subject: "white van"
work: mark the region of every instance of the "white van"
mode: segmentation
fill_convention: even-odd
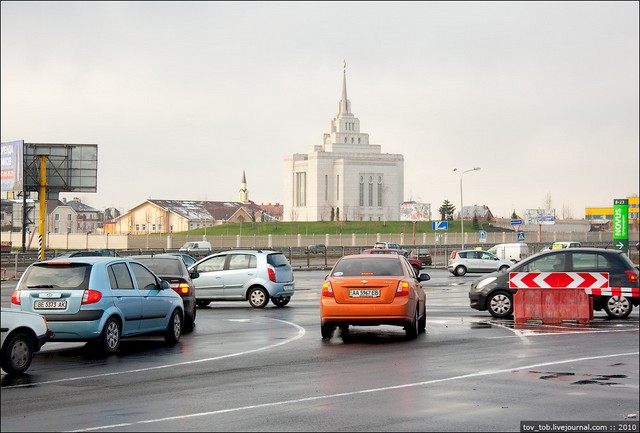
[[[195,253],[202,252],[208,253],[212,251],[211,243],[207,241],[196,241],[194,242],[186,242],[179,250],[179,252],[191,253]]]
[[[499,244],[494,246],[487,251],[492,253],[502,259],[510,260],[514,263],[516,263],[528,256],[530,254],[528,245],[525,243],[509,243],[505,244]]]

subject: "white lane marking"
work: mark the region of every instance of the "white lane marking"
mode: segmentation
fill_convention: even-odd
[[[507,326],[502,325],[495,323],[491,323],[492,326],[496,326],[500,328],[508,330],[512,332],[518,337],[520,338],[523,344],[528,345],[530,344],[530,342],[523,330],[519,330],[507,327]]]
[[[640,352],[632,352],[628,353],[624,353],[587,357],[569,359],[533,364],[505,369],[491,370],[439,379],[435,379],[427,381],[412,383],[340,393],[275,402],[252,405],[206,412],[145,420],[128,423],[124,423],[92,427],[84,429],[72,430],[74,432],[94,431],[108,429],[171,421],[235,412],[253,409],[279,406],[312,401],[372,393],[433,384],[492,375],[553,365],[623,356],[638,356]]]
[[[278,319],[268,319],[285,323],[298,329],[297,335],[280,342],[254,349],[222,355],[216,357],[199,359],[190,361],[186,361],[172,364],[167,364],[144,368],[107,373],[85,376],[74,377],[26,384],[6,386],[2,389],[9,388],[30,387],[32,386],[58,383],[103,377],[142,372],[195,364],[246,355],[267,350],[290,343],[304,336],[306,332],[304,328],[296,324],[286,321]]]

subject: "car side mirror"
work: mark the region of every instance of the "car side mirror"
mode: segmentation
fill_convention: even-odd
[[[426,273],[420,273],[418,277],[419,281],[421,282],[425,281],[429,281],[430,279],[430,275]]]
[[[161,281],[160,288],[163,290],[169,289],[170,291],[171,287],[168,281],[162,280]]]
[[[199,277],[199,272],[198,274],[197,270],[195,270],[190,272],[190,277],[191,279],[195,279]]]

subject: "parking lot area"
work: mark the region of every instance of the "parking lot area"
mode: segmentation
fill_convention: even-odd
[[[568,421],[632,423],[631,428],[637,428],[639,400],[639,316],[637,308],[626,320],[612,320],[599,311],[588,325],[569,323],[557,325],[532,324],[516,325],[512,319],[498,319],[469,307],[468,287],[479,274],[454,277],[443,269],[432,269],[431,280],[423,284],[427,293],[427,328],[417,339],[407,340],[401,327],[353,327],[346,336],[337,331],[329,341],[321,338],[319,316],[320,288],[327,270],[296,271],[296,292],[288,306],[253,309],[247,303],[219,302],[199,309],[194,332],[183,336],[178,345],[167,347],[159,337],[145,337],[123,340],[118,354],[106,357],[96,356],[84,345],[77,343],[47,343],[26,374],[16,377],[2,376],[2,431],[64,430],[121,431],[267,431],[521,431],[521,421]],[[13,282],[2,283],[2,306],[8,306]]]

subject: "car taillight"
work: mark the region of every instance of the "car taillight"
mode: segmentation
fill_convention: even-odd
[[[409,283],[405,281],[400,281],[397,288],[396,295],[397,296],[408,296],[409,294]]]
[[[325,297],[335,297],[330,282],[327,281],[323,283],[322,290],[322,296]]]
[[[20,294],[20,290],[14,290],[14,291],[11,298],[11,304],[17,305],[21,305]]]
[[[189,294],[190,290],[190,287],[188,283],[182,282],[180,283],[171,283],[170,285],[173,290],[180,295],[185,295]]]
[[[625,272],[628,277],[630,283],[637,283],[638,281],[638,275],[634,272],[631,270],[625,270]]]
[[[98,291],[88,289],[84,291],[82,300],[81,304],[83,305],[96,303],[99,302],[102,296],[102,293]]]
[[[276,278],[275,271],[273,268],[269,267],[267,268],[268,272],[268,276],[270,281],[275,282],[276,282]]]
[[[451,259],[455,259],[457,256],[458,251],[456,250],[457,251],[453,251],[451,258]]]

